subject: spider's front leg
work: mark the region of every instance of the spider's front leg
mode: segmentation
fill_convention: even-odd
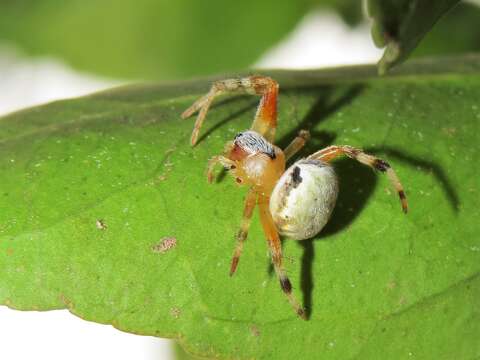
[[[228,79],[215,82],[208,93],[199,99],[186,110],[182,114],[182,118],[186,119],[198,111],[199,113],[191,137],[191,145],[194,146],[198,139],[198,135],[207,113],[215,97],[230,92],[241,92],[253,95],[258,95],[262,96],[255,118],[250,129],[257,132],[266,138],[269,142],[273,142],[277,123],[277,107],[278,83],[274,80],[268,77],[260,76],[251,76],[237,79]]]
[[[307,320],[305,311],[301,306],[292,293],[292,286],[283,266],[282,259],[282,252],[280,239],[269,209],[269,196],[260,195],[258,201],[260,212],[260,218],[263,229],[265,233],[270,250],[274,267],[282,289],[287,297],[289,302],[296,312],[302,319]]]
[[[242,221],[240,229],[237,235],[237,244],[232,259],[230,273],[230,277],[235,273],[243,247],[243,245],[247,237],[254,209],[256,205],[257,199],[257,192],[251,187],[248,192],[245,201]]]

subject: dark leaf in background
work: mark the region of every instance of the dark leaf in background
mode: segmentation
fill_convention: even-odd
[[[364,17],[362,11],[362,1],[354,0],[312,0],[312,5],[316,6],[319,9],[326,11],[333,11],[338,12],[346,23],[353,26],[356,25],[363,20]],[[328,34],[318,34],[319,38],[323,36],[328,36]]]
[[[391,358],[470,359],[480,356],[480,302],[479,184],[480,57],[415,61],[392,71],[392,75],[379,79],[373,66],[334,69],[312,72],[278,72],[273,74],[281,83],[278,143],[284,147],[300,129],[308,128],[313,135],[302,156],[331,144],[351,144],[387,159],[399,174],[411,205],[409,215],[403,213],[386,177],[348,159],[334,162],[340,178],[340,197],[330,223],[316,239],[299,242],[284,240],[285,263],[296,293],[308,309],[309,321],[300,320],[293,312],[270,269],[270,261],[257,213],[235,277],[227,276],[241,216],[244,191],[229,177],[220,176],[215,184],[206,183],[205,170],[208,159],[221,151],[226,141],[251,124],[258,98],[236,97],[219,100],[211,110],[196,148],[188,146],[193,120],[180,120],[180,113],[209,88],[210,79],[170,85],[135,85],[22,111],[0,119],[0,303],[22,310],[44,310],[66,308],[84,319],[113,325],[125,331],[177,339],[188,351],[205,357],[291,359],[297,357],[331,359],[378,359]]]
[[[383,55],[378,64],[379,73],[383,74],[395,65],[405,60],[415,48],[421,40],[435,24],[441,16],[458,3],[461,0],[392,0],[388,1],[382,0],[367,0],[367,11],[369,15],[374,21],[372,28],[372,36],[377,47],[386,47]]]
[[[412,53],[412,57],[462,53],[480,51],[480,6],[465,2],[461,2],[440,19],[436,25],[426,35],[419,45]]]

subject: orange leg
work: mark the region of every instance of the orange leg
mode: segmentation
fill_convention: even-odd
[[[254,76],[249,79],[251,79],[251,83],[257,95],[262,95],[253,124],[252,124],[251,129],[264,136],[267,141],[273,144],[277,125],[277,107],[279,86],[277,82],[269,77]]]
[[[300,317],[306,320],[305,310],[301,306],[292,293],[292,286],[290,281],[286,274],[285,270],[282,263],[282,252],[280,239],[274,223],[269,210],[269,197],[264,195],[259,195],[260,220],[264,230],[270,250],[274,267],[280,282],[281,287],[295,311]]]
[[[310,133],[306,130],[300,130],[298,134],[294,140],[285,148],[284,153],[285,157],[285,161],[287,161],[299,151],[306,143],[310,138]]]
[[[216,96],[230,92],[242,92],[254,95],[261,95],[262,97],[253,123],[251,129],[263,135],[269,142],[273,142],[277,123],[277,106],[278,86],[277,82],[270,78],[261,76],[251,76],[246,78],[236,79],[229,79],[215,82],[208,93],[199,99],[186,110],[182,114],[182,118],[186,119],[198,111],[199,112],[191,138],[191,145],[194,146],[198,139],[199,132],[211,104]]]
[[[323,149],[309,156],[308,159],[315,159],[328,162],[339,156],[345,155],[375,169],[385,173],[393,185],[399,196],[403,211],[407,214],[408,206],[404,190],[397,175],[387,162],[376,157],[365,153],[361,150],[350,146],[338,146],[334,145]]]
[[[241,226],[239,231],[237,234],[237,243],[232,260],[231,264],[230,275],[231,276],[235,273],[243,247],[245,241],[248,235],[249,228],[254,209],[256,205],[257,195],[256,191],[252,188],[250,188],[247,194],[245,201],[243,216]]]

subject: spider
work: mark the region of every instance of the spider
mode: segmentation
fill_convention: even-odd
[[[306,320],[306,312],[292,293],[292,286],[282,263],[282,253],[280,235],[296,240],[308,239],[319,233],[328,221],[335,206],[338,192],[338,182],[330,161],[340,156],[349,157],[386,174],[398,193],[403,211],[407,213],[407,202],[403,188],[396,174],[387,162],[348,145],[332,145],[316,152],[303,159],[297,161],[286,170],[286,162],[301,149],[309,138],[309,131],[301,130],[293,141],[283,150],[273,144],[277,123],[277,99],[279,88],[278,83],[269,77],[259,76],[251,76],[243,78],[222,80],[213,83],[209,92],[191,105],[181,116],[185,119],[199,111],[191,138],[191,146],[196,144],[199,132],[211,104],[218,95],[233,92],[241,92],[262,96],[251,129],[236,135],[234,139],[226,143],[223,155],[214,156],[208,163],[207,177],[209,182],[213,181],[215,165],[220,164],[232,174],[238,184],[249,186],[245,201],[242,222],[236,237],[237,241],[230,267],[230,275],[234,274],[237,268],[244,243],[247,237],[254,209],[258,204],[261,224],[266,237],[274,268],[282,289],[292,307],[299,316]]]

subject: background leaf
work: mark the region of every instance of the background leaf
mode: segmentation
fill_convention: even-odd
[[[218,101],[211,111],[197,148],[187,144],[194,121],[180,121],[179,114],[208,88],[211,79],[167,85],[148,84],[124,87],[78,99],[58,102],[9,115],[0,120],[0,270],[0,303],[21,310],[43,310],[65,308],[84,319],[110,324],[129,332],[176,338],[188,352],[204,356],[286,359],[301,355],[306,358],[384,358],[385,353],[394,358],[472,358],[480,356],[479,334],[480,258],[478,192],[480,57],[470,57],[410,63],[387,77],[377,78],[374,66],[307,72],[272,72],[281,84],[278,144],[285,146],[300,128],[309,128],[313,136],[303,156],[332,143],[359,146],[390,161],[405,185],[412,211],[405,217],[387,179],[350,160],[335,162],[342,192],[330,223],[313,241],[284,241],[285,261],[297,295],[308,308],[310,320],[298,320],[283,295],[271,270],[264,238],[256,215],[236,276],[229,278],[228,271],[245,190],[238,188],[230,178],[220,175],[216,184],[208,185],[204,176],[207,158],[220,152],[225,141],[250,125],[258,99],[239,96]],[[176,246],[162,253],[152,249],[167,237],[175,237]]]
[[[480,7],[471,3],[465,2],[461,2],[455,6],[444,16],[435,25],[428,33],[411,55],[412,57],[427,56],[446,54],[454,54],[480,51],[480,27],[475,25],[480,23]]]
[[[395,0],[391,1],[373,0],[367,0],[367,6],[368,12],[374,21],[372,28],[372,36],[377,47],[385,47],[384,53],[378,64],[380,74],[384,74],[389,69],[395,65],[405,60],[408,55],[415,49],[419,42],[438,20],[438,19],[461,0],[439,0],[435,1],[415,0]]]
[[[242,69],[252,65],[264,53],[288,34],[307,12],[315,8],[338,12],[349,25],[356,25],[363,19],[360,0],[347,0],[256,1],[229,2],[214,0],[207,3],[189,0],[167,1],[140,0],[94,1],[67,0],[60,2],[52,0],[24,0],[20,1],[4,1],[0,6],[0,40],[13,43],[32,56],[52,55],[61,58],[76,68],[114,78],[133,79],[175,79]],[[374,21],[372,35],[378,47],[386,47],[384,55],[379,64],[379,71],[384,72],[407,58],[442,15],[457,4],[459,0],[441,0],[432,2],[420,0],[369,0],[367,7]],[[428,42],[415,55],[446,54],[478,50],[478,6],[462,3],[460,7],[447,16],[442,29],[436,30],[421,43]],[[325,37],[330,34],[318,34],[319,42]]]
[[[186,0],[167,1],[147,0],[112,0],[100,1],[68,0],[60,2],[53,0],[4,1],[0,6],[0,38],[20,45],[29,55],[54,55],[62,58],[77,68],[116,78],[170,79],[243,68],[249,65],[290,30],[308,9],[308,1],[268,0],[259,2],[251,0],[236,2],[216,0],[205,2]]]

